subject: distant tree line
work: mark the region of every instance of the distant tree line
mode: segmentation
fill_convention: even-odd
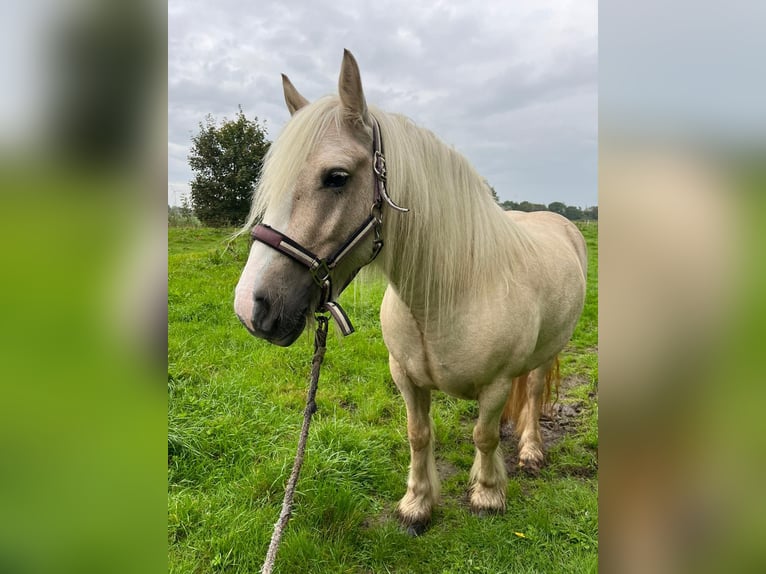
[[[584,209],[576,206],[572,206],[556,201],[547,205],[524,201],[520,202],[508,201],[501,202],[494,188],[485,180],[490,194],[498,205],[506,211],[512,210],[528,212],[539,211],[549,211],[557,213],[573,221],[582,220],[598,220],[598,206],[591,206]]]
[[[572,221],[583,220],[598,220],[598,206],[591,206],[584,209],[577,206],[567,205],[561,202],[553,202],[547,205],[534,203],[523,201],[518,203],[513,201],[505,201],[498,204],[506,211],[511,210],[530,212],[537,211],[551,211],[559,214]]]

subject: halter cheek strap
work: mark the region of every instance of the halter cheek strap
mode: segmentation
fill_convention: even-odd
[[[331,273],[342,259],[348,255],[357,245],[371,233],[374,233],[373,252],[369,260],[354,271],[346,284],[338,292],[338,296],[362,268],[374,260],[382,248],[384,243],[381,236],[382,222],[382,210],[384,202],[392,208],[400,212],[408,212],[408,209],[397,206],[388,195],[386,187],[386,170],[382,139],[378,122],[373,117],[373,169],[375,176],[373,200],[369,215],[364,221],[332,255],[323,259],[281,232],[265,224],[256,225],[251,232],[252,238],[274,249],[306,267],[314,280],[321,289],[320,301],[317,308],[318,312],[328,312],[336,321],[344,336],[354,333],[354,329],[346,313],[338,303],[333,300]]]

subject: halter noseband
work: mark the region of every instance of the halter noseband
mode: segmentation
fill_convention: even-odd
[[[369,216],[365,220],[333,254],[326,258],[322,259],[283,233],[265,224],[259,224],[254,227],[251,233],[253,240],[261,242],[307,267],[313,279],[321,289],[320,301],[317,308],[318,312],[329,312],[336,321],[344,336],[354,333],[354,329],[346,313],[336,301],[332,300],[332,282],[331,273],[341,260],[352,251],[354,247],[373,232],[373,253],[368,261],[354,271],[346,284],[339,290],[338,295],[351,282],[361,268],[374,260],[378,255],[384,244],[381,234],[383,220],[382,215],[383,203],[400,212],[408,212],[409,209],[397,206],[388,195],[386,187],[386,169],[382,138],[377,120],[372,117],[373,129],[373,170],[375,177],[373,200]]]

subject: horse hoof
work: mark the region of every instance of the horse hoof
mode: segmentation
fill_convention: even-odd
[[[428,528],[428,522],[416,522],[406,526],[406,532],[409,536],[413,537],[417,537],[423,534]]]
[[[469,504],[470,511],[474,514],[481,517],[493,514],[502,514],[505,510],[505,487],[500,488],[483,486],[479,483],[475,483],[470,487]]]

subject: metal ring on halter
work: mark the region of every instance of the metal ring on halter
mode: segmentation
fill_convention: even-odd
[[[382,215],[382,202],[378,201],[378,202],[372,204],[370,208],[370,217],[372,217],[378,226],[383,223]]]
[[[374,153],[373,168],[376,174],[381,181],[386,182],[387,178],[386,163],[385,158],[382,153],[378,149]]]

